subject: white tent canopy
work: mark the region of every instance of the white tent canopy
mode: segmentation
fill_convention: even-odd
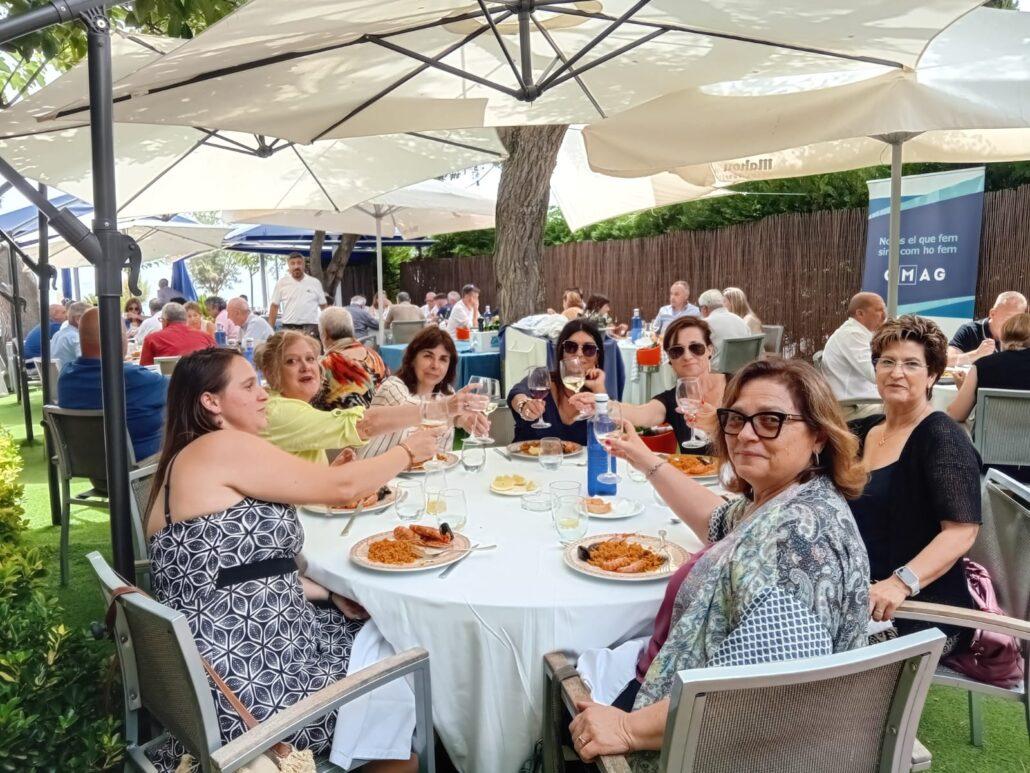
[[[784,0],[772,4],[762,0],[557,0],[529,3],[522,19],[514,3],[429,0],[415,4],[402,0],[303,0],[253,0],[179,48],[115,84],[117,121],[182,125],[262,134],[301,142],[412,131],[548,123],[587,123],[683,89],[704,89],[741,80],[818,75],[837,83],[914,67],[927,44],[944,28],[979,4],[981,0]],[[79,99],[50,115],[64,118],[82,114],[86,102]]]

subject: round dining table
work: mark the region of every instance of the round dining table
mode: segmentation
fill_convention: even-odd
[[[325,516],[299,509],[306,535],[303,557],[309,578],[356,600],[369,611],[385,638],[398,651],[415,646],[425,647],[430,654],[434,726],[458,770],[515,773],[530,756],[542,732],[544,683],[543,656],[553,650],[579,651],[610,646],[650,632],[669,576],[642,582],[614,581],[585,576],[567,566],[549,513],[522,510],[520,497],[491,493],[489,484],[496,475],[519,473],[545,490],[552,481],[579,481],[586,488],[585,452],[565,458],[558,471],[545,471],[537,461],[505,457],[499,449],[491,449],[484,469],[474,474],[457,467],[446,473],[446,487],[464,489],[470,518],[462,531],[474,545],[496,545],[496,549],[470,553],[443,578],[441,568],[409,573],[390,573],[359,567],[349,559],[350,548],[364,537],[391,530],[400,523],[393,508],[356,516],[347,535],[341,534],[349,516]],[[618,495],[643,503],[643,513],[622,520],[589,520],[587,535],[627,532],[655,535],[663,528],[669,540],[694,553],[702,544],[689,528],[656,502],[649,484],[630,481],[621,463]]]

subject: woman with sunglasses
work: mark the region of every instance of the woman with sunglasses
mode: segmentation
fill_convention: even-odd
[[[716,431],[715,411],[722,403],[726,382],[725,375],[711,372],[711,360],[714,350],[709,326],[704,320],[684,315],[669,324],[663,336],[663,347],[669,359],[669,363],[678,379],[699,379],[703,394],[703,402],[694,423],[711,437]],[[676,390],[675,386],[642,405],[621,404],[623,417],[638,427],[651,427],[667,423],[672,427],[679,447],[692,437],[692,431],[677,406]],[[683,453],[705,454],[710,450],[706,445],[699,448],[683,448]]]
[[[550,437],[557,437],[584,445],[587,443],[587,422],[578,419],[581,407],[588,403],[592,410],[594,393],[605,392],[605,375],[603,369],[603,343],[601,334],[594,324],[582,319],[571,321],[564,326],[556,342],[556,355],[559,360],[578,359],[585,374],[585,383],[576,402],[563,384],[558,367],[551,375],[550,390],[543,399],[534,398],[528,386],[528,376],[515,385],[508,394],[507,401],[515,421],[514,441],[522,441]],[[552,426],[545,429],[529,426],[541,417]]]
[[[137,297],[130,297],[126,302],[124,306],[123,322],[128,336],[133,337],[144,319],[142,303],[141,299]]]
[[[621,695],[610,677],[593,684],[593,695],[618,695],[611,704],[581,702],[569,729],[575,749],[585,761],[601,755],[633,753],[633,771],[656,771],[677,671],[693,668],[744,665],[818,656],[855,649],[867,643],[869,563],[847,500],[861,492],[866,476],[856,457],[857,443],[845,424],[833,392],[814,368],[803,361],[774,358],[749,363],[729,383],[714,440],[717,456],[733,470],[731,489],[744,495],[727,502],[674,468],[644,445],[627,420],[622,437],[609,442],[610,450],[644,473],[669,506],[706,545],[672,575],[650,639],[642,640],[634,674],[625,669]],[[618,677],[618,667],[606,669]]]

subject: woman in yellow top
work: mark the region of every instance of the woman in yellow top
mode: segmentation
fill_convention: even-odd
[[[267,425],[260,434],[271,443],[301,459],[322,464],[328,464],[327,450],[361,447],[373,436],[398,431],[421,423],[420,406],[416,404],[366,409],[359,407],[322,411],[310,405],[322,385],[319,342],[309,336],[295,331],[286,331],[272,336],[255,352],[255,359],[269,385],[269,397],[266,408]],[[449,400],[450,412],[455,416],[477,397],[460,391]],[[339,461],[348,461],[352,454],[340,454]]]

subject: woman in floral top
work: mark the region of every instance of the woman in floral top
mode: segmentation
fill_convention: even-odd
[[[629,753],[635,771],[656,771],[675,675],[680,670],[711,666],[743,665],[824,655],[854,649],[867,642],[869,565],[866,552],[846,500],[862,490],[866,475],[856,461],[856,444],[841,416],[835,398],[822,377],[807,363],[776,358],[754,362],[742,369],[727,387],[714,440],[718,456],[733,467],[733,488],[744,495],[728,503],[671,467],[644,446],[627,422],[623,438],[611,441],[611,451],[645,473],[671,508],[705,541],[706,547],[672,577],[653,632],[637,663],[637,674],[611,706],[586,701],[569,728],[576,749],[586,761],[601,755]]]

